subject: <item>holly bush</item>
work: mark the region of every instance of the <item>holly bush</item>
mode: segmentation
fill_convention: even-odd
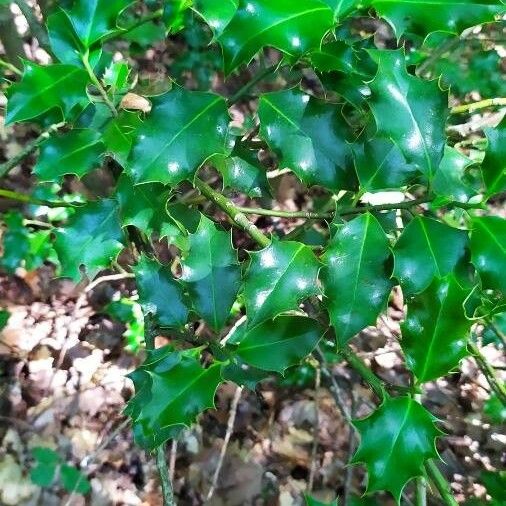
[[[505,388],[479,350],[480,339],[504,325],[506,285],[506,221],[497,208],[506,189],[506,121],[484,129],[485,137],[459,138],[458,118],[506,104],[504,99],[482,96],[483,101],[451,106],[448,84],[459,70],[444,64],[449,45],[461,42],[472,26],[497,22],[506,10],[501,1],[315,0],[179,0],[143,3],[126,0],[61,1],[46,19],[51,64],[24,61],[24,70],[7,88],[6,124],[33,122],[44,130],[17,158],[0,165],[2,177],[25,156],[39,149],[33,173],[39,183],[30,197],[3,189],[1,196],[25,201],[32,209],[49,208],[54,229],[34,233],[16,211],[5,214],[2,267],[8,271],[53,261],[59,276],[92,281],[102,270],[120,268],[134,276],[144,317],[146,359],[130,376],[136,391],[126,408],[137,444],[151,451],[162,447],[213,405],[216,389],[226,380],[251,388],[270,375],[283,376],[307,361],[323,369],[330,361],[345,360],[373,390],[377,401],[368,417],[351,421],[361,440],[352,461],[368,468],[367,493],[388,490],[398,503],[409,481],[428,476],[447,504],[456,504],[438,466],[437,439],[445,437],[438,421],[421,403],[425,385],[458,370],[461,359],[474,354],[491,384],[495,402],[506,402]],[[410,381],[396,386],[375,375],[357,353],[354,337],[385,313],[393,290],[404,295],[405,315],[399,339]],[[174,61],[174,78],[155,83],[141,79],[121,52],[127,42],[139,52],[167,35],[186,48]],[[289,172],[306,188],[301,211],[278,210],[271,185]],[[83,179],[100,166],[115,183],[111,194],[99,188],[79,196],[66,184],[69,175]],[[465,70],[458,88],[504,90],[504,83],[491,84],[473,68]],[[168,336],[171,345],[154,348],[157,335]],[[373,36],[378,26],[391,29],[388,37]],[[194,332],[204,324],[206,333]]]

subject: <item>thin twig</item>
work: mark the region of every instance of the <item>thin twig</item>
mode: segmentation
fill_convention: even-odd
[[[8,70],[18,76],[22,76],[22,71],[15,66],[8,62],[0,58],[0,67],[2,67]]]
[[[447,506],[458,506],[457,502],[453,496],[450,485],[446,479],[442,474],[435,462],[432,460],[428,460],[425,465],[429,476],[432,482],[436,487]]]
[[[268,67],[263,70],[259,72],[249,81],[236,92],[229,100],[230,105],[234,104],[244,97],[255,85],[269,75],[275,72],[280,67],[279,63]]]
[[[470,113],[474,112],[481,109],[492,107],[499,106],[499,107],[506,106],[506,98],[501,97],[495,98],[486,99],[472,103],[459,105],[451,108],[450,111],[451,114]]]
[[[100,284],[104,282],[117,281],[125,279],[134,278],[135,274],[127,272],[109,275],[105,275],[95,279],[95,280],[88,284],[84,290],[84,293],[88,293],[94,289]]]
[[[18,192],[0,188],[0,198],[3,198],[16,201],[21,202],[28,204],[45,206],[50,208],[73,207],[77,207],[83,204],[77,204],[68,202],[60,201],[53,202],[40,199],[24,194]]]
[[[169,478],[172,484],[174,479],[177,455],[177,450],[178,442],[176,438],[172,439],[169,460]]]
[[[221,449],[219,458],[212,480],[211,486],[206,497],[206,501],[209,501],[213,496],[218,483],[219,476],[223,465],[224,460],[233,430],[238,406],[241,396],[243,390],[243,386],[238,386],[235,391],[234,396],[231,403],[230,410],[225,437]]]
[[[321,384],[321,370],[318,362],[315,366],[315,376],[314,399],[315,416],[313,426],[313,438],[311,456],[311,462],[308,483],[308,492],[311,492],[313,489],[317,466],[318,445],[319,441],[320,420],[319,415],[319,392]]]

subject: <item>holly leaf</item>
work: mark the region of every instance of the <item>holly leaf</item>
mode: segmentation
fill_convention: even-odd
[[[149,237],[155,232],[159,234],[168,218],[165,208],[170,191],[161,184],[157,183],[137,185],[134,185],[130,178],[127,174],[123,173],[118,180],[115,196],[119,204],[121,222],[123,226],[135,226]]]
[[[445,146],[444,155],[439,168],[433,180],[433,189],[436,194],[445,198],[453,202],[468,202],[470,198],[474,196],[478,193],[471,183],[466,180],[466,173],[468,168],[477,162],[464,155],[454,148],[449,146]]]
[[[85,475],[79,470],[76,467],[65,464],[60,467],[60,478],[64,489],[69,492],[74,493],[85,495],[91,490],[91,485],[89,481]]]
[[[245,276],[244,285],[245,302],[249,325],[254,326],[263,321],[271,319],[285,311],[298,309],[299,302],[320,293],[317,284],[317,278],[320,264],[311,249],[307,246],[301,243],[289,241],[284,242],[274,241],[269,246],[257,252],[250,252],[251,261]]]
[[[189,235],[189,248],[182,260],[182,279],[187,287],[194,309],[215,331],[221,330],[227,320],[240,287],[241,275],[237,254],[232,245],[231,232],[220,231],[211,220],[203,216],[195,233]]]
[[[233,17],[238,8],[239,0],[195,0],[193,8],[204,20],[211,28],[216,36],[220,35]]]
[[[379,137],[375,137],[362,144],[354,144],[353,151],[355,169],[360,183],[361,189],[364,191],[371,192],[390,189],[397,189],[408,185],[416,176],[418,171],[414,165],[407,163],[405,157],[397,144],[389,139]]]
[[[218,38],[223,49],[225,73],[229,74],[240,65],[249,62],[264,46],[272,46],[290,56],[299,57],[311,49],[319,47],[324,36],[333,25],[333,14],[331,9],[320,0],[300,0],[296,2],[289,0],[278,0],[274,2],[270,0],[240,0],[238,8],[231,20]]]
[[[441,377],[452,371],[467,354],[467,342],[472,322],[466,318],[463,305],[469,294],[469,290],[463,289],[452,274],[440,280],[436,279],[428,288],[408,302],[407,316],[401,327],[402,333],[401,345],[406,358],[407,364],[421,383]]]
[[[292,89],[261,95],[259,105],[260,135],[280,159],[280,164],[291,169],[306,185],[320,185],[331,190],[354,189],[355,183],[352,171],[348,170],[347,157],[349,150],[346,141],[347,128],[338,108],[330,104],[312,97],[299,90]]]
[[[270,195],[271,193],[265,168],[262,167],[255,154],[243,149],[236,148],[230,157],[219,156],[213,157],[213,163],[223,176],[223,186],[237,190],[253,198]]]
[[[86,50],[93,44],[113,32],[117,29],[117,21],[118,15],[134,0],[77,0],[71,9],[65,11],[73,26],[76,34]]]
[[[267,321],[254,326],[243,324],[244,331],[239,340],[235,353],[246,363],[262,370],[273,371],[283,374],[286,369],[299,363],[312,352],[325,332],[324,328],[315,320],[307,317],[282,315],[272,320]]]
[[[506,220],[502,218],[494,216],[487,216],[483,217],[475,217],[472,222],[471,243],[471,252],[472,262],[479,273],[483,288],[488,289],[499,290],[505,298],[506,296]]]
[[[105,153],[105,147],[102,141],[100,132],[90,129],[75,129],[63,134],[51,137],[43,142],[40,146],[40,153],[34,172],[42,182],[47,181],[60,181],[65,174],[74,174],[80,178],[99,166]]]
[[[361,6],[363,0],[321,0],[325,3],[331,7],[334,13],[335,19],[342,19]]]
[[[139,301],[143,309],[145,314],[152,314],[160,326],[172,328],[181,328],[186,324],[188,317],[189,311],[181,284],[172,274],[169,268],[143,255],[142,255],[134,270],[137,285],[139,294]]]
[[[99,271],[109,266],[111,262],[115,260],[124,246],[124,238],[119,219],[119,208],[117,202],[111,199],[103,199],[96,202],[90,202],[81,207],[77,208],[64,227],[58,228],[55,233],[56,237],[54,246],[61,264],[61,276],[70,278],[74,281],[79,281],[81,275],[79,266],[84,266],[88,278],[93,279]]]
[[[47,27],[48,35],[52,51],[61,63],[73,65],[80,67],[84,66],[80,54],[84,53],[84,48],[81,43],[67,14],[62,9],[58,9],[47,17]]]
[[[225,100],[220,96],[206,92],[188,91],[175,86],[174,89],[162,95],[152,98],[152,110],[148,117],[137,130],[130,157],[127,162],[126,167],[136,183],[159,182],[174,185],[186,179],[192,179],[198,168],[210,157],[217,154],[227,155],[230,151],[228,143],[228,129],[229,117]]]
[[[436,31],[442,31],[459,34],[466,28],[494,20],[495,16],[505,11],[505,7],[499,1],[481,0],[423,0],[415,2],[411,0],[372,0],[370,3],[381,17],[385,18],[393,28],[398,39],[407,31],[419,34],[423,36]]]
[[[437,81],[425,81],[407,73],[403,48],[398,50],[370,50],[369,54],[378,62],[378,70],[376,76],[369,84],[371,91],[370,106],[376,122],[378,135],[392,139],[402,151],[408,163],[413,164],[430,180],[435,174],[443,156],[446,137],[445,132],[445,124],[448,113],[448,94],[441,91]]]
[[[320,276],[325,297],[324,302],[327,309],[339,343],[344,344],[351,338],[368,325],[374,324],[381,311],[385,309],[393,284],[390,278],[391,268],[387,267],[391,254],[387,236],[377,219],[369,213],[365,213],[341,226],[332,239],[322,259],[324,266],[321,271]]]
[[[135,135],[136,131],[141,125],[142,121],[137,113],[126,111],[121,111],[118,116],[112,119],[108,124],[103,133],[102,139],[106,147],[106,152],[121,165],[126,166],[127,161]]]
[[[365,418],[352,422],[360,435],[360,444],[353,458],[352,463],[364,463],[368,471],[367,493],[383,490],[390,491],[399,504],[402,491],[406,484],[413,478],[425,475],[424,468],[425,461],[432,458],[438,458],[434,440],[443,433],[434,425],[434,418],[425,408],[410,397],[403,396],[394,398],[386,398],[382,405]]]
[[[79,105],[83,106],[89,102],[86,90],[89,78],[85,70],[75,66],[58,64],[45,66],[30,62],[25,62],[23,75],[21,81],[13,84],[6,90],[8,99],[6,117],[6,124],[24,121],[32,119],[50,111],[56,115],[56,121],[68,120],[71,116],[73,109]]]
[[[482,164],[482,172],[484,181],[486,186],[487,196],[491,196],[501,192],[506,191],[506,119],[503,119],[497,127],[484,129],[488,140],[488,144],[486,154]]]
[[[128,403],[124,413],[133,419],[136,442],[151,451],[183,428],[191,425],[202,411],[214,407],[214,394],[221,381],[220,373],[221,364],[215,363],[204,369],[195,357],[198,350],[189,350],[182,352],[174,351],[168,346],[152,351],[147,350],[146,362],[128,376],[134,383],[136,394]]]
[[[19,212],[11,211],[2,216],[5,224],[6,228],[2,235],[2,254],[0,258],[0,266],[10,273],[14,273],[17,268],[22,265],[23,260],[28,256],[30,248],[29,237],[28,231],[23,224],[23,217]]]
[[[453,271],[465,255],[468,242],[468,237],[465,231],[454,228],[435,220],[424,217],[416,217],[406,226],[394,247],[394,269],[393,276],[397,278],[405,295],[411,295],[422,291],[427,288],[435,277],[441,278]]]

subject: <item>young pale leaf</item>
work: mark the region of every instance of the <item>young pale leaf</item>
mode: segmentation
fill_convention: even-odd
[[[221,381],[220,373],[221,364],[215,363],[206,369],[202,367],[193,350],[182,352],[174,352],[167,346],[153,351],[148,351],[145,363],[128,376],[134,383],[136,394],[128,403],[125,413],[133,419],[136,442],[148,449],[153,449],[185,427],[191,425],[202,411],[214,407],[214,394]]]
[[[120,209],[120,215],[122,226],[135,226],[149,237],[155,232],[159,234],[168,218],[165,210],[165,206],[169,195],[169,190],[161,184],[157,183],[137,185],[134,185],[130,178],[127,174],[123,173],[119,178],[115,194],[115,197],[118,201]]]
[[[465,231],[454,228],[435,220],[424,217],[416,217],[405,228],[394,247],[394,269],[393,276],[397,278],[405,294],[410,295],[420,292],[427,288],[435,277],[441,278],[452,272],[464,257],[468,243],[468,237]]]
[[[77,209],[71,217],[65,227],[60,228],[55,232],[56,238],[54,246],[61,264],[61,275],[77,281],[81,278],[80,266],[84,266],[88,277],[92,279],[97,275],[99,271],[109,266],[112,261],[116,258],[124,246],[124,238],[119,219],[119,207],[116,201],[111,199],[103,199],[96,202],[91,202]]]
[[[246,301],[246,312],[248,316],[248,324],[254,326],[263,321],[271,319],[285,311],[298,309],[299,303],[305,299],[320,293],[317,284],[317,278],[320,265],[312,250],[307,246],[301,243],[288,241],[284,242],[275,241],[260,251],[250,253],[251,259],[245,278],[244,292]]]
[[[362,190],[369,192],[391,189],[397,189],[402,187],[413,181],[417,174],[417,170],[415,166],[406,162],[406,160],[398,145],[390,139],[379,137],[375,137],[365,142],[363,145],[356,144],[353,148],[353,152],[355,168],[360,184]]]
[[[436,194],[452,201],[459,202],[468,202],[470,198],[477,194],[477,189],[467,182],[465,178],[467,168],[477,162],[464,155],[454,148],[449,146],[445,146],[444,156],[433,180],[433,189]]]
[[[231,20],[218,38],[223,50],[225,71],[227,75],[243,63],[248,63],[255,55],[261,49],[265,46],[272,46],[290,56],[298,57],[310,50],[319,47],[324,36],[333,24],[333,13],[329,6],[319,0],[299,0],[295,2],[291,0],[240,0],[238,8]]]
[[[466,345],[472,322],[466,318],[463,305],[470,292],[461,287],[452,274],[441,280],[437,279],[424,291],[408,302],[407,316],[402,325],[402,338],[401,345],[406,358],[407,365],[413,372],[419,382],[425,382],[441,377],[457,367],[461,359],[467,355]]]
[[[98,131],[90,129],[75,129],[66,133],[49,138],[40,145],[40,153],[39,158],[34,170],[40,181],[60,181],[65,174],[72,174],[81,177],[100,165],[105,151],[105,147],[101,139],[101,135]]]
[[[339,343],[343,344],[368,325],[374,324],[381,311],[385,309],[393,284],[390,278],[391,268],[387,268],[387,262],[391,255],[388,239],[382,227],[375,217],[368,212],[342,225],[333,237],[322,259],[324,266],[319,274],[325,295],[324,302],[328,310]]]
[[[502,218],[494,216],[486,216],[473,218],[473,228],[471,234],[471,246],[472,262],[479,273],[483,288],[499,290],[505,298],[506,296],[506,220]]]
[[[118,16],[134,0],[76,0],[72,8],[65,11],[71,22],[78,37],[86,50],[93,44],[112,32],[117,28],[116,20]]]
[[[315,347],[325,332],[325,330],[317,321],[307,317],[282,315],[272,320],[267,321],[253,327],[249,326],[241,337],[235,353],[246,363],[263,370],[274,371],[283,374],[286,369],[300,363]]]
[[[195,0],[194,5],[195,10],[211,28],[216,36],[220,35],[233,17],[238,7],[239,0]]]
[[[189,312],[181,284],[174,278],[169,268],[143,255],[134,269],[139,295],[139,301],[143,309],[145,314],[152,314],[155,318],[158,324],[163,327],[180,328],[187,322]]]
[[[370,3],[380,15],[385,18],[394,29],[397,37],[401,37],[406,31],[417,33],[423,36],[436,31],[443,31],[459,34],[465,29],[489,21],[493,21],[495,16],[505,11],[504,5],[498,0],[419,0],[415,2],[411,0],[372,0]]]
[[[403,49],[389,51],[370,50],[370,54],[378,63],[378,71],[375,77],[369,84],[372,93],[370,101],[370,106],[375,119],[379,136],[389,137],[401,148],[408,163],[412,163],[430,180],[435,174],[443,156],[445,141],[445,125],[448,114],[448,94],[441,91],[437,81],[426,81],[407,73],[404,53]]]
[[[118,116],[112,119],[104,130],[102,139],[106,147],[106,152],[121,165],[126,166],[127,161],[136,131],[142,123],[138,113],[126,111],[121,111]]]
[[[23,75],[21,81],[13,84],[7,90],[8,99],[6,117],[6,124],[28,120],[39,116],[50,111],[54,113],[56,122],[70,119],[73,108],[79,105],[89,104],[89,100],[86,91],[89,78],[85,70],[76,66],[55,64],[42,66],[31,62],[26,62]]]
[[[136,183],[159,182],[174,185],[186,179],[191,179],[197,170],[207,159],[216,154],[228,154],[230,150],[228,143],[228,129],[229,117],[225,100],[221,97],[211,93],[191,91],[177,87],[162,95],[152,98],[152,110],[148,117],[137,130],[131,154],[126,166]]]
[[[482,172],[488,197],[501,192],[506,191],[506,117],[497,127],[484,129],[488,140],[487,151],[482,166]]]
[[[189,235],[189,249],[182,261],[182,279],[187,287],[195,311],[216,331],[221,330],[227,319],[240,287],[241,275],[237,254],[232,245],[231,233],[218,230],[212,221],[203,216],[195,233]]]
[[[399,504],[402,491],[407,482],[416,477],[424,475],[424,462],[431,458],[438,458],[434,440],[443,433],[435,426],[433,416],[421,405],[411,398],[412,397],[387,398],[380,407],[367,417],[353,422],[360,435],[360,444],[353,458],[353,463],[363,463],[367,466],[368,474],[367,493],[382,490],[390,491]]]
[[[262,95],[259,103],[260,135],[280,158],[281,166],[291,168],[306,185],[320,185],[331,190],[354,189],[355,181],[353,171],[349,169],[346,159],[349,152],[346,140],[347,129],[345,121],[340,115],[339,109],[332,105],[311,97],[299,90],[292,89]]]

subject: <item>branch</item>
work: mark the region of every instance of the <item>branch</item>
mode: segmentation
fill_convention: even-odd
[[[262,80],[269,75],[273,73],[278,69],[281,68],[279,63],[268,67],[264,69],[258,73],[249,81],[236,92],[229,100],[230,105],[234,104],[243,98],[249,91],[256,84]]]
[[[321,213],[309,211],[297,211],[293,212],[285,211],[274,210],[259,208],[253,208],[236,206],[237,210],[245,214],[249,214],[256,215],[276,217],[291,218],[302,218],[310,220],[331,219],[334,215],[334,213]]]
[[[163,13],[163,9],[159,9],[144,17],[139,19],[131,24],[127,26],[118,28],[119,29],[108,34],[101,39],[101,42],[104,43],[113,40],[126,34],[130,32],[148,22],[156,20],[162,17]]]
[[[59,129],[65,125],[62,121],[61,123],[53,124],[39,135],[36,139],[27,145],[15,156],[9,160],[0,165],[0,178],[3,177],[11,170],[16,166],[25,158],[35,151],[42,142],[48,138]]]
[[[506,405],[506,386],[497,376],[494,369],[488,362],[481,352],[477,345],[474,342],[470,341],[468,343],[468,348],[471,352],[475,359],[480,369],[486,377],[489,384],[492,389],[496,394],[505,407]]]
[[[231,404],[226,433],[221,449],[219,459],[213,476],[212,483],[206,498],[206,503],[211,499],[214,494],[222,467],[228,446],[233,431],[238,405],[243,389],[243,387],[238,386],[235,391],[233,399]]]
[[[3,67],[13,73],[18,76],[20,76],[22,75],[22,71],[18,68],[12,64],[0,58],[0,67]]]
[[[431,480],[434,484],[438,490],[442,498],[448,506],[458,506],[458,504],[454,497],[449,484],[433,460],[428,460],[425,466],[429,476]]]
[[[0,188],[0,198],[4,198],[14,200],[25,203],[35,205],[39,205],[48,207],[52,208],[71,207],[79,207],[79,204],[68,202],[61,201],[53,202],[40,199],[27,195],[17,192],[5,189]]]
[[[465,104],[453,107],[450,110],[450,114],[471,113],[478,110],[486,108],[498,106],[501,107],[506,106],[506,98],[501,97],[499,98],[494,98],[486,99],[469,104]]]

